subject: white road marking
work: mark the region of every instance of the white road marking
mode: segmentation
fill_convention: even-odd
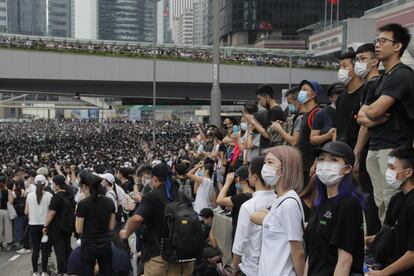
[[[20,257],[22,255],[17,254],[19,255],[16,255],[9,259],[9,261],[14,261]]]

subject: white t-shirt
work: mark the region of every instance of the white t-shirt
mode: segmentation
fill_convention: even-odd
[[[198,214],[204,208],[210,208],[211,206],[211,201],[210,201],[213,191],[213,187],[211,179],[210,179],[203,177],[203,181],[202,182],[199,186],[197,191],[195,200],[193,204],[194,209]]]
[[[111,191],[107,191],[105,195],[105,197],[106,197],[110,198],[113,202],[115,207],[115,213],[117,213],[118,209],[118,205],[119,205],[117,201],[117,199],[114,191],[112,189]]]
[[[291,249],[289,241],[303,241],[303,221],[304,215],[300,199],[296,192],[292,190],[281,197],[277,198],[268,214],[265,217],[262,224],[262,245],[259,263],[259,271],[258,275],[265,276],[277,275],[292,276],[296,276],[291,255]]]
[[[26,202],[28,206],[29,214],[29,225],[43,225],[45,224],[49,208],[49,206],[52,196],[52,194],[44,190],[43,195],[39,205],[37,201],[36,192],[30,192],[27,197]]]

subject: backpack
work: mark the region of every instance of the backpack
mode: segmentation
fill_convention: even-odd
[[[60,215],[57,219],[57,224],[59,229],[63,232],[67,233],[71,233],[75,232],[75,217],[74,208],[75,204],[73,199],[68,197],[69,196],[63,196],[58,193],[54,194],[62,198],[63,202],[63,204]]]
[[[118,196],[116,191],[116,187],[114,187],[113,191],[114,192],[110,194],[115,196],[114,199],[116,200],[117,204],[117,211],[115,215],[115,219],[117,223],[122,223],[122,220],[124,216],[123,207],[120,203],[118,199]]]
[[[320,109],[320,108],[315,107],[317,108],[312,109],[307,119],[307,124],[310,130],[312,130],[312,127],[314,119],[316,114]]]
[[[175,200],[165,205],[164,214],[164,233],[162,237],[160,246],[162,258],[169,263],[184,263],[194,261],[201,256],[204,245],[201,222],[200,221],[198,215],[194,210],[191,203],[186,200],[184,195],[179,191]],[[166,236],[165,233],[169,233]]]
[[[176,180],[179,185],[179,191],[185,195],[190,201],[194,201],[193,194],[193,190],[191,185],[191,181],[190,179],[186,179],[184,184],[181,179],[177,178],[176,179]]]

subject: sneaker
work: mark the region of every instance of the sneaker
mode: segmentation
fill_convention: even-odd
[[[39,276],[41,275],[37,272],[35,272],[31,275],[34,276]]]
[[[31,253],[31,250],[29,249],[22,248],[22,249],[15,251],[19,254],[22,254]]]
[[[46,272],[42,272],[41,276],[48,276],[50,275]]]

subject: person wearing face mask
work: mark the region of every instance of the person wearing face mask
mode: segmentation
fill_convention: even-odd
[[[298,101],[305,106],[306,110],[301,121],[299,139],[298,144],[298,148],[302,154],[303,164],[303,177],[305,187],[309,183],[311,168],[314,162],[314,152],[317,148],[317,146],[311,144],[310,140],[310,136],[313,123],[316,115],[320,111],[317,101],[323,92],[321,87],[318,82],[311,80],[303,80],[299,86],[300,91],[298,95]]]
[[[101,184],[105,191],[105,197],[106,197],[112,200],[115,207],[115,215],[116,213],[115,220],[116,223],[115,228],[115,232],[119,232],[120,231],[122,226],[123,210],[123,205],[125,198],[125,194],[122,188],[118,186],[118,190],[115,183],[115,178],[112,174],[108,173],[104,173],[106,174],[100,175],[101,179],[102,179]]]
[[[363,209],[365,205],[364,195],[359,192],[357,183],[353,180],[352,169],[355,159],[352,148],[345,143],[336,141],[326,143],[319,151],[316,168],[316,183],[317,195],[313,207],[312,213],[306,229],[305,236],[308,254],[307,267],[304,275],[316,275],[320,276],[337,275],[363,275],[364,251],[364,238]]]
[[[217,198],[217,204],[223,207],[228,207],[233,209],[231,214],[232,218],[232,241],[236,231],[238,219],[239,212],[241,205],[252,197],[253,190],[250,186],[248,178],[248,166],[242,166],[233,173],[228,173],[227,175],[225,184],[221,190]],[[234,183],[237,193],[236,195],[231,196],[227,196],[230,186]]]
[[[264,209],[251,215],[251,220],[255,223],[262,226],[262,239],[261,252],[259,260],[259,267],[257,275],[261,276],[276,275],[296,276],[303,275],[305,263],[305,254],[303,246],[304,214],[300,199],[296,191],[301,191],[303,184],[302,164],[300,153],[297,149],[289,146],[279,146],[270,149],[265,158],[265,163],[261,171],[261,174],[266,185],[274,188],[277,194],[277,198],[269,210]]]
[[[262,234],[262,227],[250,221],[250,215],[264,208],[270,208],[276,199],[276,195],[272,186],[265,185],[261,173],[264,163],[264,156],[258,156],[252,160],[248,169],[248,175],[249,183],[255,187],[255,192],[253,193],[253,197],[241,205],[237,222],[237,227],[232,248],[233,256],[232,266],[233,274],[240,270],[243,273],[248,276],[255,276],[258,272],[258,262],[261,250]]]
[[[300,129],[303,116],[306,111],[305,105],[302,104],[298,101],[299,87],[293,87],[286,92],[285,96],[287,100],[288,104],[290,115],[286,120],[286,125],[278,121],[272,123],[272,124],[268,131],[270,134],[272,130],[276,131],[284,141],[288,144],[292,146],[297,146],[299,141],[300,133]]]
[[[310,139],[311,144],[316,145],[322,145],[330,141],[335,137],[336,133],[335,125],[334,124],[336,112],[336,104],[337,98],[346,90],[345,86],[341,83],[333,83],[328,89],[328,96],[330,100],[331,104],[325,107],[316,113],[311,132]]]
[[[67,272],[67,261],[72,249],[71,246],[72,227],[68,223],[68,214],[72,213],[74,218],[75,203],[72,194],[68,191],[65,177],[59,175],[53,177],[51,186],[53,191],[55,192],[52,198],[49,206],[49,210],[43,230],[43,235],[48,235],[55,252],[56,256],[58,270],[58,274],[63,274]]]
[[[345,84],[346,90],[337,98],[336,105],[335,121],[336,133],[336,140],[341,141],[348,144],[351,148],[355,148],[357,142],[359,129],[359,125],[356,120],[360,108],[360,104],[364,83],[354,72],[354,64],[356,55],[354,51],[350,51],[341,55],[339,59],[340,63],[340,68],[338,74],[338,80]]]
[[[194,193],[196,194],[194,203],[193,204],[194,209],[198,214],[204,208],[211,208],[215,203],[215,196],[213,184],[211,179],[213,172],[213,165],[208,163],[207,165],[202,162],[200,162],[192,169],[185,175],[193,181],[194,181]],[[203,175],[199,176],[195,172],[202,168]]]
[[[374,276],[387,275],[408,276],[414,275],[414,225],[413,221],[414,217],[414,149],[410,146],[403,146],[392,151],[389,156],[385,179],[388,185],[394,189],[399,189],[399,192],[394,195],[390,201],[386,214],[384,224],[390,227],[395,227],[394,234],[395,239],[393,245],[392,256],[388,256],[390,261],[384,264],[385,268],[378,271],[370,271],[367,275]],[[375,236],[367,237],[367,243],[374,241]]]
[[[259,105],[267,110],[267,115],[265,119],[262,124],[251,115],[244,114],[247,120],[247,122],[251,124],[260,135],[260,152],[262,152],[267,148],[271,147],[271,142],[269,139],[269,134],[267,131],[272,122],[280,121],[285,123],[285,115],[282,109],[274,97],[274,91],[272,87],[268,85],[259,85],[256,89],[255,93],[259,103]]]

